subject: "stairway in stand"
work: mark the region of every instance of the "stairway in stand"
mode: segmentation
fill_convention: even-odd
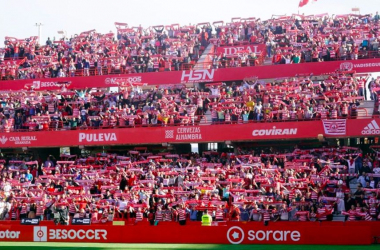
[[[365,119],[371,117],[374,113],[374,105],[375,105],[374,101],[361,101],[360,104],[357,109],[357,119]]]

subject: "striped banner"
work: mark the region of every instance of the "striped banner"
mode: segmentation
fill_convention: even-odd
[[[330,135],[345,135],[346,133],[346,119],[336,119],[334,120],[322,120],[325,134]]]

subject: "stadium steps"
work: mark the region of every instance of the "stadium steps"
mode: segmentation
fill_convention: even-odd
[[[265,57],[263,64],[264,65],[272,65],[272,57],[267,58],[269,57]]]
[[[351,194],[355,193],[357,189],[357,179],[353,179],[350,183],[349,185],[351,192]],[[345,221],[345,215],[339,214],[334,214],[333,217],[333,221]]]
[[[203,117],[200,122],[200,125],[210,125],[212,121],[211,114],[210,110],[208,110]]]
[[[357,185],[359,184],[355,183],[350,183],[350,189],[352,194],[356,192],[357,189]]]
[[[358,107],[360,108],[358,109],[357,110],[357,119],[365,119],[369,117],[372,117],[374,110],[374,105],[375,105],[374,101],[362,101]]]
[[[338,215],[334,214],[333,216],[333,220],[331,221],[343,221],[344,223],[345,219],[345,215],[341,215],[341,214]]]
[[[207,69],[211,68],[212,64],[212,58],[210,54],[213,54],[214,52],[214,45],[210,43],[204,51],[201,56],[197,62],[194,66],[193,70]]]

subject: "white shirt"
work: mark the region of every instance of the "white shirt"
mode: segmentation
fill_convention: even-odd
[[[359,176],[358,180],[359,184],[360,182],[363,188],[364,187],[366,186],[366,180],[364,176]]]
[[[255,108],[256,113],[260,113],[262,109],[262,105],[256,105]]]
[[[212,95],[220,95],[220,93],[219,88],[211,88]]]
[[[5,206],[5,204],[2,200],[0,203],[0,215],[3,211]]]
[[[3,189],[4,189],[4,192],[7,197],[9,195],[12,188],[10,184],[8,183],[6,183]]]
[[[127,202],[125,201],[119,201],[119,210],[124,210],[126,207],[127,206]]]
[[[246,178],[251,179],[253,178],[253,175],[251,173],[247,173],[245,176]]]
[[[352,164],[350,164],[350,160],[347,160],[348,165],[349,169],[355,169],[355,159]]]
[[[373,171],[375,173],[380,173],[380,168],[374,168]]]

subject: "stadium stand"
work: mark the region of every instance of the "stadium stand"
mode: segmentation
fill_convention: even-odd
[[[233,20],[231,24],[226,26],[221,25],[216,28],[217,37],[216,44],[220,46],[228,46],[245,45],[244,40],[254,43],[264,43],[266,47],[266,56],[272,59],[271,64],[285,64],[307,62],[318,62],[334,60],[344,60],[349,59],[356,60],[361,58],[374,57],[378,57],[378,34],[371,27],[378,27],[378,19],[372,18],[368,15],[344,15],[328,16],[328,14],[316,15],[305,16],[299,15],[287,16],[283,16],[264,21],[257,20],[252,22],[245,20],[238,19]],[[256,55],[251,55],[246,51],[242,50],[232,54],[216,55],[218,60],[214,60],[214,67],[237,66],[250,66],[246,62],[248,57],[256,57]]]
[[[267,226],[286,227],[292,230],[291,241],[281,237],[285,243],[313,244],[323,238],[323,244],[345,244],[344,237],[325,237],[339,227],[339,235],[355,233],[348,227],[359,225],[358,237],[349,239],[352,244],[369,244],[377,240],[380,215],[379,107],[380,79],[373,74],[379,63],[374,58],[379,58],[379,15],[310,15],[275,16],[267,20],[252,18],[233,18],[228,24],[221,21],[182,26],[178,24],[144,27],[130,27],[125,23],[115,23],[117,33],[100,34],[93,30],[83,32],[70,38],[48,39],[45,45],[38,44],[37,37],[21,39],[6,36],[4,49],[0,49],[0,125],[0,220],[12,228],[14,234],[3,239],[16,239],[21,232],[23,241],[32,241],[31,234],[25,232],[25,219],[35,219],[33,241],[63,240],[72,241],[80,239],[97,242],[90,233],[103,232],[102,242],[135,242],[133,237],[125,239],[124,232],[155,232],[149,225],[160,225],[172,233],[181,234],[183,229],[173,230],[173,226],[189,224],[190,232],[211,232],[199,226],[203,215],[209,214],[218,233],[213,243],[252,244],[250,237],[259,239],[262,233],[267,242],[278,244],[274,231],[263,231]],[[317,69],[318,75],[301,73],[290,77],[260,79],[256,76],[241,78],[228,78],[243,67],[267,68],[270,73],[285,64],[306,68],[308,64],[335,66]],[[174,236],[155,233],[153,242],[165,243]],[[163,80],[142,82],[142,76],[162,76]],[[240,229],[242,241],[231,239]],[[190,153],[191,144],[198,144],[197,152]],[[176,74],[168,85],[166,74]],[[370,59],[361,64],[353,64],[358,59]],[[57,224],[63,224],[69,231],[65,237],[60,233],[67,229]],[[257,226],[257,232],[248,229],[248,224]],[[93,85],[86,86],[94,78],[101,79]],[[9,83],[18,83],[17,88],[10,90]],[[318,237],[309,236],[318,227]],[[196,243],[210,243],[208,237]],[[178,236],[177,242],[183,243],[187,240]],[[71,81],[82,81],[73,88]],[[197,69],[207,77],[198,77]],[[75,219],[81,220],[76,230]],[[205,144],[221,144],[209,148]],[[56,80],[33,81],[46,78]],[[139,80],[125,79],[134,76]],[[349,224],[354,221],[362,224]]]
[[[83,32],[70,38],[64,38],[54,41],[48,39],[45,45],[38,44],[35,36],[23,39],[5,37],[5,47],[0,50],[0,79],[4,80],[21,79],[31,79],[80,76],[187,70],[194,68],[198,60],[209,44],[213,45],[211,50],[206,54],[207,60],[200,60],[201,67],[205,69],[212,68],[255,66],[265,64],[285,64],[307,62],[318,62],[336,60],[363,59],[379,57],[379,48],[378,19],[369,15],[343,15],[329,16],[325,14],[306,16],[297,15],[276,17],[268,20],[262,20],[254,18],[233,18],[230,23],[218,22],[183,26],[176,24],[164,26],[160,25],[146,28],[140,27],[130,27],[125,23],[115,23],[117,33],[100,34],[93,30]],[[249,48],[251,44],[263,44],[263,51],[256,51]],[[226,52],[223,48],[227,46],[243,46],[237,50]]]
[[[130,220],[138,222],[143,220],[162,221],[200,220],[203,211],[207,210],[217,221],[281,221],[332,220],[336,214],[348,215],[348,220],[379,220],[379,202],[380,178],[379,163],[376,154],[363,155],[359,148],[347,147],[336,148],[334,147],[303,150],[297,148],[290,152],[272,152],[268,149],[261,151],[239,149],[239,154],[205,151],[202,155],[163,153],[153,154],[147,151],[147,147],[138,147],[122,156],[115,154],[101,153],[91,156],[78,158],[78,155],[61,155],[60,161],[51,156],[46,161],[17,158],[2,160],[2,176],[1,183],[3,199],[1,203],[1,218],[15,220],[22,218],[39,218],[43,220],[52,220],[56,208],[66,207],[71,217],[77,218],[91,218],[92,223],[103,223],[114,220]],[[357,184],[351,185],[357,178]]]
[[[287,121],[297,121],[319,119],[357,118],[360,109],[364,110],[360,105],[365,100],[364,93],[364,87],[370,75],[358,75],[348,72],[338,72],[325,75],[322,79],[312,80],[310,76],[299,76],[287,79],[278,79],[271,81],[263,81],[249,77],[239,84],[235,82],[227,85],[223,83],[209,83],[199,88],[188,88],[184,85],[170,85],[157,88],[147,88],[138,84],[122,87],[118,93],[110,92],[105,89],[72,91],[64,87],[59,91],[37,91],[1,92],[0,97],[3,106],[0,110],[1,126],[2,131],[25,131],[104,128],[120,128],[140,126],[164,126],[210,124]],[[377,91],[379,78],[370,83],[372,100],[378,100]],[[364,116],[371,117],[374,113],[368,113]]]

